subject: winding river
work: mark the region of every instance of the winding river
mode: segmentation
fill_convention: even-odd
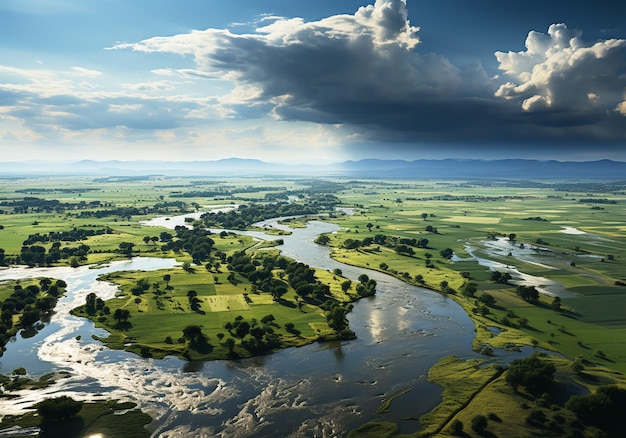
[[[57,312],[43,330],[31,338],[16,337],[0,360],[0,373],[9,373],[15,368],[24,365],[32,376],[54,371],[69,371],[72,376],[42,390],[23,391],[16,400],[0,400],[1,413],[16,413],[45,396],[69,395],[87,400],[115,398],[134,401],[156,419],[150,426],[154,437],[232,437],[339,436],[373,418],[382,400],[407,388],[412,390],[394,400],[389,413],[376,417],[397,421],[404,433],[419,430],[419,422],[414,419],[429,411],[440,402],[441,388],[426,381],[427,370],[446,355],[472,356],[473,323],[458,304],[438,293],[406,284],[388,275],[346,265],[330,259],[327,248],[312,243],[317,235],[338,230],[336,225],[311,220],[306,228],[290,229],[291,235],[281,236],[283,254],[315,267],[331,270],[338,268],[351,280],[364,273],[378,281],[377,296],[360,300],[349,315],[350,326],[358,338],[350,341],[317,343],[251,359],[197,363],[187,363],[176,358],[144,359],[129,353],[110,350],[91,338],[91,334],[104,334],[89,321],[69,316],[69,310],[83,303],[86,295],[92,292],[105,299],[114,295],[115,286],[94,280],[99,274],[120,270],[171,268],[176,262],[170,259],[137,258],[96,269],[47,268],[35,269],[16,267],[0,270],[0,280],[44,276],[59,278],[68,282],[68,294],[59,301]],[[172,227],[185,221],[178,216],[167,221],[162,218],[150,224]],[[286,229],[274,220],[260,224]],[[254,236],[273,240],[277,237],[254,232]]]

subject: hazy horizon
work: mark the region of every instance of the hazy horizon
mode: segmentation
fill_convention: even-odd
[[[533,0],[513,8],[505,3],[490,0],[475,4],[450,0],[372,0],[314,3],[244,0],[228,3],[211,0],[108,2],[8,0],[0,4],[0,139],[4,162],[31,160],[116,160],[207,161],[235,157],[293,164],[310,163],[312,158],[323,164],[365,159],[529,159],[565,161],[626,160],[626,26],[626,3],[606,0],[582,4]]]

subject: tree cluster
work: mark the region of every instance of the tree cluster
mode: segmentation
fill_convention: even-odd
[[[151,206],[135,207],[118,207],[98,210],[82,211],[76,216],[80,218],[101,218],[115,216],[129,219],[133,216],[141,216],[151,214],[165,214],[178,213],[182,214],[191,212],[188,205],[186,203],[179,201],[175,201],[173,202],[167,202],[157,203]]]
[[[2,253],[2,257],[0,257],[0,264],[24,264],[30,266],[48,266],[63,259],[70,259],[75,256],[78,260],[86,260],[86,256],[90,250],[89,245],[82,244],[76,247],[65,247],[61,248],[61,243],[55,240],[48,251],[42,245],[28,245],[22,246],[19,256],[9,257],[4,256],[4,250],[0,250]]]
[[[64,291],[66,284],[63,280],[58,280],[54,283],[49,278],[43,278],[39,280],[39,285],[35,284],[31,284],[24,287],[20,284],[16,284],[12,294],[2,302],[1,306],[0,323],[0,346],[4,346],[20,327],[24,328],[32,325],[39,321],[43,316],[51,313],[56,305],[58,298]],[[14,316],[21,315],[19,324],[14,325]]]
[[[425,238],[415,239],[417,238],[408,238],[393,236],[388,236],[381,234],[377,234],[371,237],[366,237],[362,240],[349,238],[344,241],[343,247],[347,249],[357,249],[361,247],[366,247],[374,244],[387,247],[396,251],[397,253],[411,256],[415,254],[414,248],[428,248],[429,240]]]
[[[322,199],[311,199],[305,203],[289,203],[283,202],[267,204],[258,204],[240,205],[238,209],[227,211],[206,213],[200,218],[206,227],[216,227],[239,230],[243,229],[257,222],[271,218],[282,216],[292,216],[317,214],[323,211],[328,211],[333,209],[337,202],[335,197],[332,202]]]
[[[94,208],[100,205],[100,201],[91,201],[89,202],[81,201],[77,203],[67,203],[54,199],[50,200],[34,197],[25,197],[21,199],[0,202],[0,206],[3,207],[12,208],[14,213],[18,214],[37,213],[48,213],[53,212],[62,213],[68,210],[74,210]]]
[[[37,233],[29,235],[27,239],[22,242],[24,246],[32,245],[36,243],[58,242],[60,241],[73,242],[85,240],[89,237],[106,234],[111,234],[114,232],[109,226],[101,229],[88,229],[80,228],[82,229],[75,228],[69,231],[57,231],[59,232],[52,231],[46,234]]]
[[[529,286],[519,285],[516,290],[516,295],[517,295],[526,301],[532,303],[537,303],[539,300],[539,293],[535,287],[536,286]]]
[[[509,272],[502,273],[498,271],[493,271],[491,274],[490,280],[496,282],[496,283],[507,284],[512,278],[512,277]]]
[[[82,408],[83,402],[75,400],[68,396],[62,396],[54,398],[46,399],[36,404],[35,406],[39,415],[43,418],[44,421],[61,421],[70,419],[76,416]]]
[[[526,358],[513,360],[510,365],[506,376],[506,380],[515,390],[519,386],[524,386],[530,393],[537,394],[545,392],[552,383],[554,374],[556,370],[555,366],[551,363],[542,359],[539,354],[535,353]]]
[[[162,246],[162,251],[172,251],[177,252],[184,251],[190,254],[194,263],[199,264],[209,259],[215,242],[210,236],[210,232],[204,229],[197,227],[190,229],[183,226],[175,226],[176,240],[168,233],[161,233],[161,241],[166,243]]]
[[[621,417],[626,410],[626,390],[612,385],[607,386],[602,386],[594,393],[586,395],[574,395],[566,403],[566,408],[574,412],[578,418],[590,425],[592,425],[614,436],[620,436],[623,432],[623,425]]]
[[[274,327],[280,327],[274,322],[275,318],[271,313],[263,317],[260,322],[255,317],[251,321],[247,321],[241,316],[237,316],[233,322],[227,322],[223,327],[233,336],[239,338],[242,346],[249,351],[256,354],[265,352],[277,347],[280,345],[279,337],[274,331]],[[233,337],[225,339],[225,345],[229,348],[229,352],[232,354],[234,346]],[[285,328],[288,332],[299,334],[293,323],[286,323]],[[246,336],[250,337],[245,341]]]

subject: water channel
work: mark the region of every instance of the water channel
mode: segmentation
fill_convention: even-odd
[[[311,220],[306,228],[290,229],[291,235],[279,236],[285,242],[280,248],[285,255],[315,267],[331,270],[338,268],[353,281],[364,272],[378,282],[377,296],[358,301],[349,315],[350,327],[358,337],[350,341],[317,343],[251,359],[197,363],[187,363],[176,358],[144,359],[129,353],[110,350],[91,338],[91,334],[103,335],[89,321],[69,316],[69,310],[83,303],[86,295],[92,292],[105,299],[115,294],[115,286],[94,280],[99,274],[119,270],[150,270],[171,267],[176,261],[169,259],[137,258],[122,262],[115,262],[101,269],[43,268],[32,269],[16,267],[0,270],[0,280],[46,276],[63,279],[68,283],[68,293],[58,304],[57,312],[43,330],[33,337],[23,339],[19,334],[0,360],[0,373],[9,373],[18,366],[24,366],[32,376],[54,371],[69,371],[71,376],[46,389],[22,392],[16,400],[0,400],[1,413],[15,413],[43,397],[67,394],[80,399],[119,399],[135,401],[156,419],[150,427],[158,437],[217,436],[234,437],[339,436],[373,418],[382,400],[406,388],[412,390],[393,401],[390,413],[377,417],[397,421],[404,432],[419,430],[419,422],[414,419],[429,411],[440,402],[440,388],[426,381],[427,370],[446,355],[472,356],[473,324],[459,305],[438,293],[406,284],[395,278],[378,272],[349,266],[330,259],[327,248],[312,243],[318,234],[336,231],[337,225]],[[172,228],[184,222],[183,217],[152,222]],[[255,236],[273,240],[277,237],[254,232]],[[283,227],[274,220],[260,226]]]

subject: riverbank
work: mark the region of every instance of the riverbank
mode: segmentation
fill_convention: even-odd
[[[147,414],[142,412],[135,403],[110,400],[111,401],[91,402],[83,403],[82,407],[75,417],[61,421],[45,421],[35,412],[29,412],[23,415],[3,416],[1,425],[0,434],[13,437],[26,436],[59,437],[69,438],[100,437],[148,438],[152,434],[144,427],[154,420]]]
[[[429,256],[424,270],[408,265],[419,262],[420,258],[403,256],[380,247],[359,248],[351,251],[338,244],[351,234],[347,233],[333,235],[326,240],[332,245],[331,257],[337,261],[382,272],[399,280],[435,291],[460,305],[474,324],[473,350],[482,354],[483,358],[472,358],[452,356],[441,359],[428,371],[428,380],[443,388],[441,403],[418,420],[423,428],[420,432],[405,433],[397,422],[385,420],[384,415],[377,415],[350,433],[350,438],[376,436],[392,437],[467,436],[476,417],[484,416],[489,432],[499,436],[515,436],[521,429],[534,430],[539,434],[549,429],[552,436],[564,436],[579,429],[578,420],[572,412],[564,410],[566,401],[573,395],[596,391],[600,386],[609,384],[624,385],[626,381],[623,374],[613,372],[606,367],[621,370],[622,362],[613,362],[597,355],[594,361],[577,358],[576,363],[561,354],[572,350],[559,348],[564,338],[578,338],[578,349],[583,345],[578,337],[585,323],[576,321],[580,315],[568,307],[549,305],[555,295],[541,295],[549,304],[526,302],[516,295],[516,285],[488,282],[487,267],[478,267],[466,262],[451,262],[443,259],[429,264]],[[523,357],[533,351],[549,352],[545,359],[558,368],[556,385],[546,388],[542,397],[513,389],[506,381],[507,356]],[[538,321],[542,319],[547,322],[547,329]],[[533,415],[542,420],[535,422]]]

